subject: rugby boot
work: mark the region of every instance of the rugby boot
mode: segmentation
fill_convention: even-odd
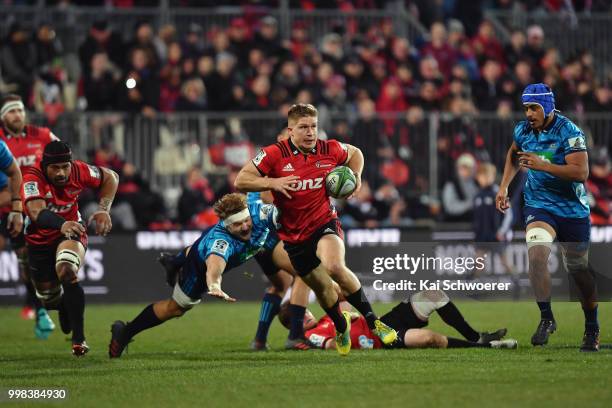
[[[341,356],[345,356],[349,354],[351,347],[351,339],[350,335],[351,323],[351,316],[349,312],[343,310],[342,314],[345,319],[347,328],[344,332],[340,332],[336,331],[335,341],[336,345],[336,349]]]
[[[557,328],[555,320],[547,319],[541,319],[539,324],[536,330],[531,339],[531,344],[535,346],[548,344],[549,335],[555,332],[556,328]]]

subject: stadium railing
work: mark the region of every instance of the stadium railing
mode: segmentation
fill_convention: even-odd
[[[116,112],[75,112],[61,115],[51,127],[58,136],[72,144],[79,157],[84,158],[102,146],[110,144],[117,153],[133,164],[157,189],[164,190],[179,187],[187,170],[192,166],[202,166],[207,174],[223,175],[228,169],[215,165],[223,161],[238,166],[250,159],[255,147],[273,143],[286,123],[286,118],[275,112],[240,112],[218,113],[213,112],[160,114],[153,118]],[[420,178],[420,190],[414,193],[438,198],[440,186],[454,174],[454,161],[462,152],[471,152],[479,160],[492,162],[501,169],[509,146],[512,142],[512,134],[515,123],[525,117],[519,113],[507,118],[500,118],[496,114],[483,112],[476,116],[429,113],[415,117],[407,113],[376,115],[378,134],[365,135],[376,139],[375,146],[391,146],[397,159],[404,161],[410,170],[410,181]],[[606,146],[612,153],[612,114],[593,114],[571,115],[587,135],[589,146]],[[327,136],[350,142],[351,137],[363,123],[354,115],[320,115],[320,128]],[[381,164],[390,158],[376,159],[373,151],[366,151],[366,165]],[[44,116],[33,114],[29,117],[34,123],[45,124]],[[210,154],[215,147],[220,148],[212,159]]]
[[[533,24],[541,25],[545,33],[545,45],[557,48],[560,53],[562,60],[576,56],[581,52],[588,51],[592,54],[595,62],[594,66],[600,79],[612,71],[612,49],[609,45],[608,39],[612,38],[612,14],[608,13],[576,14],[566,13],[532,13],[497,10],[490,10],[485,13],[487,18],[493,21],[499,38],[509,38],[509,33],[513,30],[520,30],[524,31]]]
[[[125,8],[74,6],[64,8],[27,6],[2,6],[0,10],[0,21],[4,23],[0,30],[3,38],[12,20],[26,23],[33,28],[42,22],[52,22],[66,52],[75,52],[84,40],[92,23],[102,18],[107,20],[111,28],[118,31],[127,39],[132,38],[136,22],[147,21],[157,28],[164,24],[174,24],[181,39],[192,23],[197,23],[202,27],[205,33],[215,27],[229,27],[233,18],[246,16],[245,9],[238,7],[219,7],[214,9],[198,8],[184,8],[144,7]],[[399,2],[390,10],[357,10],[349,12],[334,10],[322,10],[306,11],[299,9],[284,8],[270,9],[265,8],[249,10],[249,16],[262,17],[268,15],[275,17],[279,24],[279,35],[284,40],[289,40],[291,32],[291,27],[298,22],[306,28],[309,39],[317,45],[323,36],[339,27],[352,34],[362,31],[362,27],[389,20],[393,22],[394,32],[407,38],[414,43],[417,38],[427,35],[427,30]],[[208,40],[204,35],[204,42]]]

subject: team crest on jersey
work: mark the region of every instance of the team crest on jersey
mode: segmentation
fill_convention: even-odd
[[[215,240],[212,247],[212,251],[218,253],[222,255],[226,254],[229,247],[229,243],[227,241],[220,239],[216,239],[218,240]]]
[[[101,177],[99,168],[98,168],[94,166],[88,165],[88,167],[90,174],[91,177],[98,179]]]
[[[253,160],[253,163],[257,166],[259,166],[262,161],[266,156],[266,153],[262,148]]]
[[[570,138],[569,137],[568,142],[570,149],[575,150],[583,150],[586,148],[584,139],[581,135],[576,137]]]
[[[40,196],[39,188],[38,187],[38,183],[34,181],[30,181],[23,184],[23,189],[25,197],[26,198]]]
[[[318,168],[326,168],[334,166],[332,165],[334,164],[328,163],[323,163],[319,161],[317,161],[315,165]]]

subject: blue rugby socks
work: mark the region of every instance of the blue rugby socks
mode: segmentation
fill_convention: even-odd
[[[255,338],[255,340],[262,343],[266,343],[270,326],[273,320],[280,310],[280,306],[282,299],[280,296],[272,294],[266,293],[263,298],[260,312],[259,321]]]

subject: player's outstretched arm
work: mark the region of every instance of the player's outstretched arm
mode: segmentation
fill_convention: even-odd
[[[242,192],[254,192],[270,190],[276,191],[283,194],[289,198],[292,198],[289,192],[297,190],[296,189],[293,184],[300,178],[297,176],[290,176],[278,178],[271,178],[262,176],[258,170],[252,162],[248,162],[240,171],[235,181],[235,187]]]
[[[102,183],[100,187],[100,197],[98,210],[91,215],[88,221],[89,225],[92,221],[96,221],[96,233],[103,236],[107,235],[112,229],[112,223],[110,215],[110,211],[119,183],[119,177],[115,171],[102,167],[100,169],[104,175]]]
[[[508,151],[506,157],[502,179],[496,198],[496,208],[504,214],[506,209],[510,208],[508,193],[508,187],[516,175],[519,169],[518,162],[518,158],[517,154],[519,151],[518,147],[514,141]]]
[[[23,210],[20,194],[20,190],[22,183],[22,175],[19,167],[14,159],[9,167],[5,170],[5,174],[9,177],[9,191],[11,199],[11,210],[8,217],[7,225],[10,235],[14,237],[20,233],[23,227],[23,218],[22,214]]]
[[[225,268],[226,264],[225,260],[221,257],[211,253],[206,260],[206,281],[208,289],[208,295],[230,302],[235,302],[236,300],[221,290],[222,274]]]

